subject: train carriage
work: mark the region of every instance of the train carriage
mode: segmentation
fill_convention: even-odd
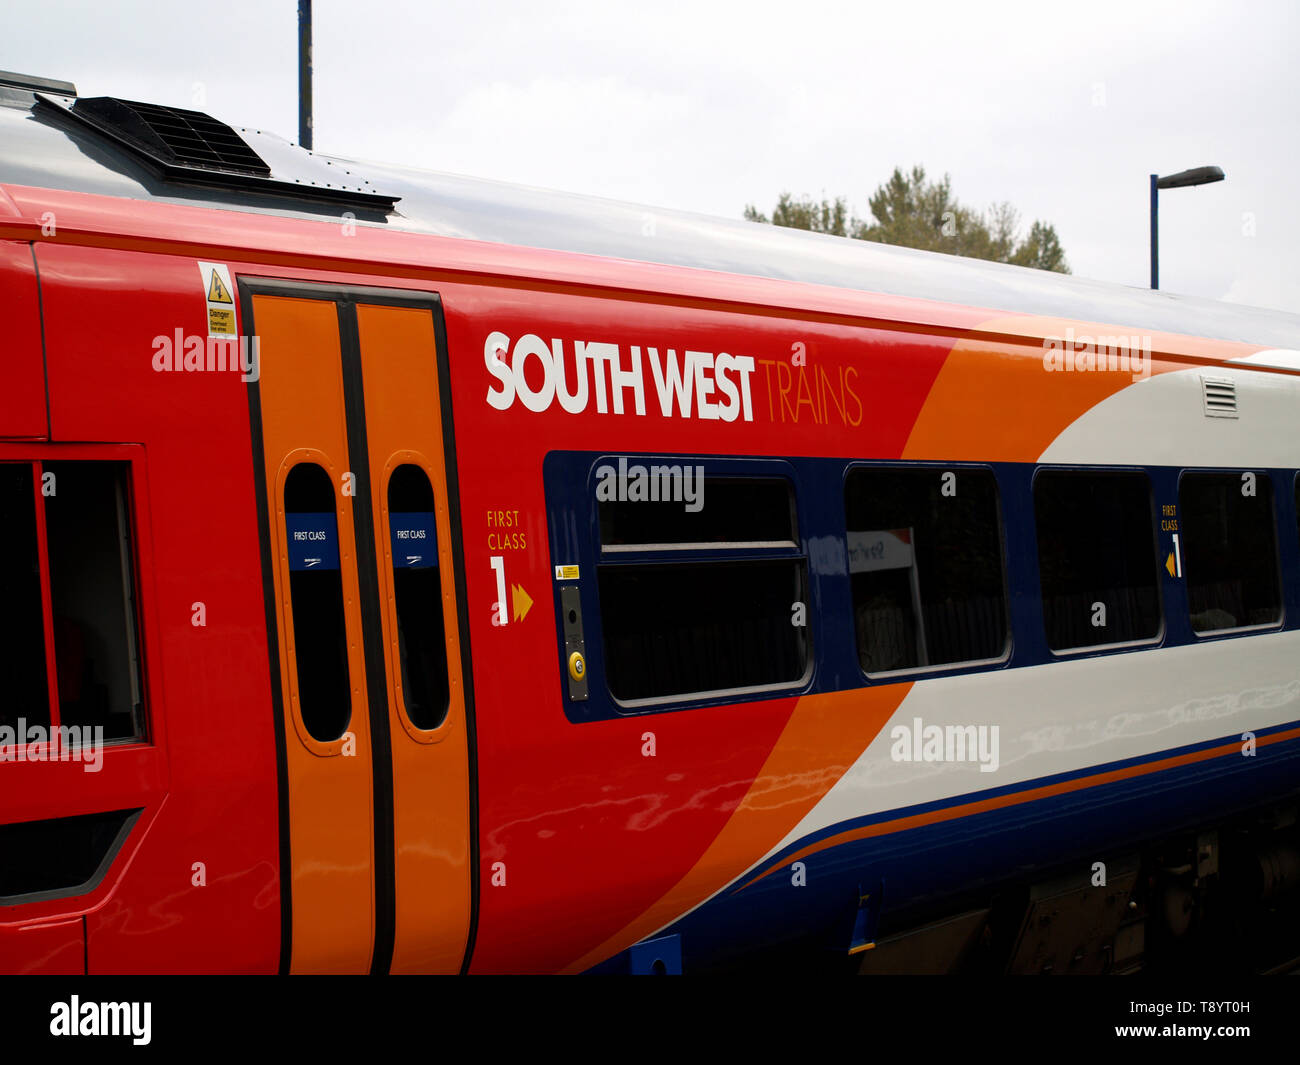
[[[1115,971],[1138,966],[1198,924],[1263,905],[1294,884],[1300,763],[1299,317],[986,263],[328,157],[193,112],[77,93],[69,84],[5,75],[0,78],[0,311],[6,339],[0,423],[6,696],[0,706],[0,970],[11,972],[648,972],[723,968],[760,961],[873,970]]]

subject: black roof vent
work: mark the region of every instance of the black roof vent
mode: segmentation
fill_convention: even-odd
[[[239,136],[231,127],[201,112],[109,97],[79,98],[70,108],[71,113],[115,136],[168,167],[191,167],[224,173],[270,177],[270,168]]]
[[[203,112],[107,97],[69,99],[36,92],[39,103],[116,143],[167,181],[232,190],[240,190],[375,209],[387,214],[398,198],[377,192],[367,179],[356,177],[348,167],[315,157],[297,148],[287,168],[292,173],[277,172],[231,127]]]

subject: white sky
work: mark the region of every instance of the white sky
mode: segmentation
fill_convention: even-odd
[[[1300,217],[1294,192],[1300,184],[1300,5],[1293,0],[1050,3],[870,3],[571,0],[420,3],[413,0],[314,0],[316,146],[318,150],[739,218],[749,201],[768,212],[780,191],[844,197],[865,217],[868,197],[896,165],[951,175],[955,195],[974,208],[1009,199],[1027,223],[1037,217],[1055,224],[1075,274],[1138,286],[1148,280],[1148,175],[1219,164],[1225,183],[1161,193],[1161,284],[1167,290],[1300,312]],[[83,95],[114,95],[206,110],[230,124],[255,126],[297,139],[295,0],[42,0],[7,5],[0,45],[0,69],[72,80]]]

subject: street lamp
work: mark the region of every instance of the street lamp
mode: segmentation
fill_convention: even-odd
[[[1191,169],[1163,177],[1154,174],[1150,175],[1150,265],[1151,289],[1158,289],[1158,189],[1192,186],[1206,184],[1223,180],[1225,176],[1223,170],[1215,165]]]

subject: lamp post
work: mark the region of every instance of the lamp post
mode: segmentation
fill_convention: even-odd
[[[299,143],[301,147],[310,150],[313,146],[312,56],[312,0],[299,0],[298,9],[299,23]]]
[[[1158,289],[1158,189],[1200,185],[1224,180],[1225,175],[1222,169],[1216,166],[1207,166],[1187,170],[1163,177],[1154,174],[1150,175],[1150,286],[1152,290]]]

